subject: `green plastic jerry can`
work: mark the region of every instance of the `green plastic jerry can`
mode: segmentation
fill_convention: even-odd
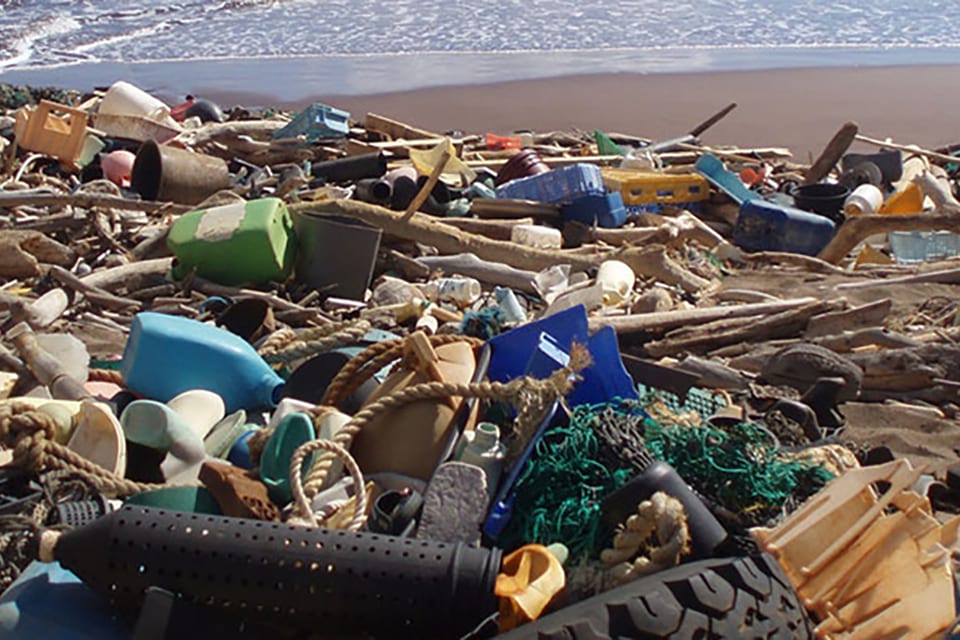
[[[173,278],[181,279],[193,271],[199,276],[224,285],[261,284],[272,281],[283,281],[288,277],[293,267],[296,247],[292,220],[283,201],[277,198],[262,198],[242,203],[236,203],[190,212],[182,216],[173,224],[168,237],[168,245],[176,258],[173,269]]]

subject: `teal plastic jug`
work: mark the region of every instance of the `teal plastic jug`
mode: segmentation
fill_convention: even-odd
[[[150,312],[135,315],[122,359],[121,372],[127,387],[146,398],[166,402],[183,392],[192,389],[205,389],[220,395],[229,413],[242,409],[272,408],[279,401],[284,383],[283,379],[273,371],[244,339],[228,331],[187,318]]]

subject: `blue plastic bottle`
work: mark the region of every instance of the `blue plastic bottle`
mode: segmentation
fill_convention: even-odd
[[[121,372],[126,385],[132,390],[148,398],[164,402],[189,389],[206,389],[218,394],[224,401],[228,413],[243,409],[274,407],[280,398],[284,382],[260,357],[249,343],[229,331],[182,317],[149,312],[135,315],[122,359]]]

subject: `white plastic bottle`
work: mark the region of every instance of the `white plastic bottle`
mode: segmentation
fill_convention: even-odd
[[[473,431],[465,432],[458,444],[455,457],[458,461],[476,466],[482,469],[486,475],[488,494],[493,497],[500,479],[506,455],[506,446],[500,442],[500,432],[498,426],[489,422],[480,422]]]

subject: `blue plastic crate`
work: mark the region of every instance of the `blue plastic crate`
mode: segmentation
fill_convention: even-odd
[[[587,196],[604,196],[606,191],[600,168],[596,165],[580,163],[540,174],[510,181],[497,188],[496,192],[497,198],[529,200],[544,203],[565,205]]]
[[[619,191],[602,195],[592,195],[579,198],[571,204],[561,207],[561,216],[564,221],[575,221],[590,226],[595,224],[605,228],[620,228],[627,220],[627,211],[624,205],[622,197]]]
[[[660,214],[666,209],[678,209],[690,212],[696,214],[702,213],[702,202],[677,202],[679,203],[668,204],[652,203],[626,206],[626,212],[629,216],[644,213],[651,213]]]
[[[289,123],[273,135],[273,139],[294,138],[301,135],[305,135],[308,142],[315,142],[319,139],[345,137],[349,131],[349,113],[321,103],[316,103],[309,106]]]
[[[960,255],[960,234],[943,231],[928,232],[918,231],[910,232],[890,232],[889,241],[895,257],[898,263],[912,263],[949,258]]]

